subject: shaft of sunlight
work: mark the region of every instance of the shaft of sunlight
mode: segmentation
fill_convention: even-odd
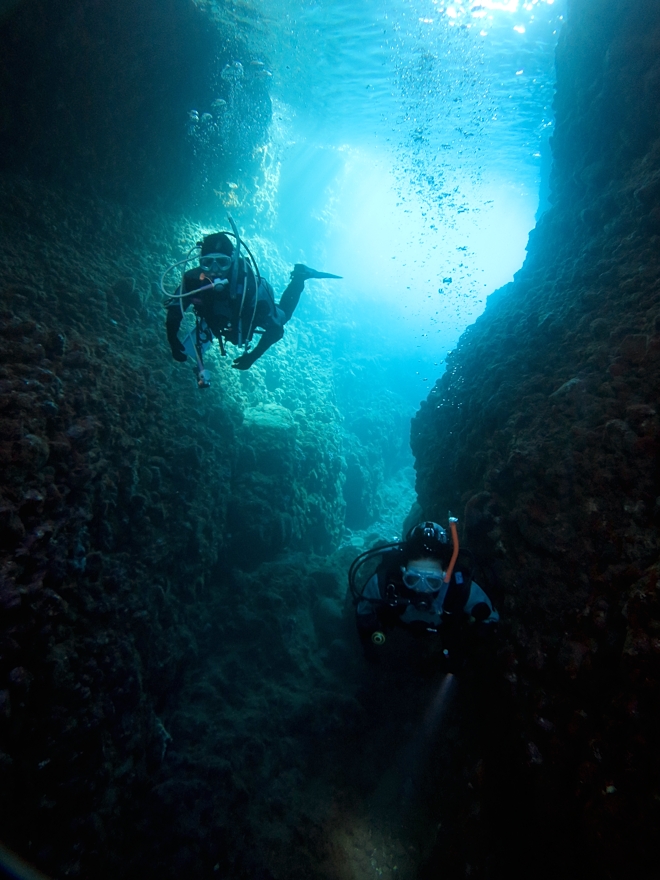
[[[311,142],[290,132],[277,167],[277,240],[292,262],[305,262],[344,276],[341,284],[333,284],[329,292],[334,313],[362,327],[365,345],[406,355],[404,366],[414,403],[442,373],[445,353],[454,347],[463,330],[481,314],[488,294],[510,281],[523,262],[529,231],[534,226],[538,197],[538,174],[522,173],[517,183],[494,172],[484,176],[446,178],[433,203],[401,176],[395,155],[382,145],[332,146]],[[300,308],[313,311],[322,295],[318,287],[313,297],[306,298]]]

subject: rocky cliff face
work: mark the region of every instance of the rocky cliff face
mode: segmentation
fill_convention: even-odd
[[[176,256],[176,238],[197,238],[198,232],[159,214],[62,196],[20,178],[3,181],[0,397],[0,516],[2,640],[0,667],[1,802],[3,836],[24,849],[27,834],[39,841],[39,858],[64,870],[101,871],[84,859],[82,869],[71,849],[102,850],[125,824],[138,790],[159,769],[170,739],[162,722],[202,649],[207,650],[236,609],[238,590],[246,616],[252,600],[267,618],[255,618],[253,637],[242,630],[240,641],[258,664],[259,622],[270,628],[269,645],[281,625],[266,615],[264,592],[275,602],[273,584],[263,575],[249,591],[238,588],[231,573],[235,565],[246,571],[288,550],[327,553],[339,544],[343,529],[345,461],[327,356],[298,352],[295,371],[274,375],[296,348],[295,330],[280,344],[282,358],[242,375],[218,358],[210,391],[199,393],[189,366],[174,365],[166,350],[161,299],[150,290],[155,267]],[[297,604],[300,628],[304,628],[320,590],[308,587]],[[337,580],[327,575],[324,595],[337,589]]]
[[[4,170],[0,195],[0,552],[0,827],[5,840],[57,877],[267,877],[412,876],[442,814],[437,850],[428,861],[428,874],[500,876],[623,876],[644,865],[657,816],[658,656],[657,552],[660,331],[657,252],[660,223],[659,17],[651,3],[575,0],[559,51],[553,206],[530,239],[528,260],[514,282],[491,297],[485,314],[465,335],[412,428],[423,514],[444,521],[448,507],[461,516],[485,586],[501,596],[503,631],[497,666],[485,677],[467,675],[458,714],[428,775],[425,807],[413,815],[417,850],[370,826],[366,796],[378,784],[392,796],[392,758],[435,696],[432,679],[372,675],[346,637],[341,615],[346,572],[356,547],[337,548],[345,524],[360,529],[376,517],[375,487],[396,456],[397,403],[380,391],[348,402],[354,352],[334,348],[326,326],[293,324],[273,356],[241,376],[218,359],[210,392],[201,397],[187,368],[171,363],[163,337],[161,304],[149,285],[199,234],[199,226],[162,211],[219,150],[228,169],[243,160],[204,136],[194,142],[208,151],[192,163],[182,121],[195,86],[222,80],[203,54],[184,50],[206,40],[206,23],[190,3],[150,4],[18,4],[12,29],[2,29]],[[248,142],[258,148],[270,108],[256,77],[251,85]],[[217,64],[249,61],[248,51],[228,35]],[[141,65],[153,33],[160,37],[149,67]],[[101,58],[116,74],[108,90]],[[171,62],[182,50],[187,74]],[[200,177],[201,195],[217,197]]]
[[[654,755],[659,734],[660,612],[657,589],[660,476],[658,471],[660,354],[660,13],[655,3],[572,2],[557,54],[556,131],[553,140],[552,205],[531,235],[525,265],[510,284],[490,296],[484,315],[466,332],[448,361],[447,370],[412,423],[412,445],[416,459],[418,496],[427,517],[443,520],[449,508],[463,518],[464,534],[482,564],[482,579],[501,599],[504,622],[499,689],[493,705],[509,714],[507,736],[513,751],[491,749],[490,772],[500,788],[499,796],[485,781],[486,809],[508,799],[512,812],[547,857],[549,870],[620,878],[651,861],[651,839],[658,817],[658,766]],[[496,822],[497,833],[515,847],[506,821]],[[492,765],[499,761],[508,766],[508,775]]]
[[[216,26],[198,3],[170,0],[165,5],[145,0],[137,3],[121,0],[109,5],[88,0],[67,6],[50,0],[12,5],[16,8],[0,14],[0,87],[3,93],[0,120],[0,167],[65,186],[69,193],[91,194],[124,203],[157,205],[167,210],[214,205],[218,201],[213,191],[235,176],[256,173],[255,149],[265,142],[271,111],[266,82],[250,64],[252,56],[236,28]],[[238,58],[243,64],[238,70],[232,66]],[[197,109],[196,121],[189,115]]]
[[[165,342],[162,298],[152,282],[200,237],[201,226],[173,212],[182,201],[200,216],[211,202],[215,226],[220,196],[239,206],[235,187],[217,194],[214,175],[246,174],[260,148],[270,113],[264,82],[236,35],[223,37],[193,3],[143,3],[20,4],[0,27],[3,143],[0,188],[0,701],[0,838],[53,876],[186,876],[249,876],[295,851],[298,876],[309,876],[319,848],[307,850],[293,834],[316,835],[319,791],[304,794],[307,771],[325,757],[319,745],[353,730],[361,711],[352,694],[355,666],[342,621],[346,570],[357,549],[339,547],[346,528],[363,528],[380,513],[375,488],[397,457],[405,462],[405,406],[383,393],[383,417],[393,431],[382,438],[368,381],[354,394],[353,353],[338,346],[327,321],[293,321],[280,344],[246,374],[231,369],[229,359],[212,358],[212,388],[198,391],[190,366],[172,362]],[[276,286],[288,273],[274,247],[252,233],[250,244],[268,253],[261,266]],[[214,120],[186,131],[188,109],[210,107],[221,93]],[[212,39],[218,54],[197,50]],[[237,85],[238,57],[245,73]]]
[[[379,436],[367,390],[342,414],[334,401],[348,398],[333,371],[347,372],[325,328],[292,321],[279,345],[246,374],[231,369],[229,359],[211,358],[212,388],[199,392],[190,366],[172,362],[165,338],[162,299],[150,282],[200,235],[198,225],[158,212],[68,195],[22,177],[4,176],[0,182],[1,273],[0,294],[0,838],[55,877],[205,877],[217,867],[222,876],[258,876],[268,863],[286,877],[312,877],[318,858],[332,859],[318,816],[332,813],[332,785],[346,754],[345,738],[365,727],[366,712],[353,695],[364,672],[343,615],[347,569],[358,549],[341,544],[351,505],[354,518],[378,513],[373,492],[366,515],[362,501],[395,458],[396,438]],[[383,413],[393,427],[404,418],[395,402],[383,395]]]

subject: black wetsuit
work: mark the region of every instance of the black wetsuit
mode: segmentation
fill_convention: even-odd
[[[482,640],[494,632],[500,616],[485,591],[472,580],[469,570],[456,566],[449,583],[444,583],[436,593],[417,593],[404,584],[402,570],[403,557],[393,553],[390,560],[386,556],[360,593],[356,608],[357,630],[368,659],[375,659],[382,651],[372,640],[375,633],[387,633],[396,628],[403,628],[413,635],[439,637],[440,643],[445,650],[445,669],[456,672],[462,662],[469,621],[476,621],[471,636]]]
[[[273,289],[269,282],[261,278],[257,280],[251,271],[247,271],[247,285],[243,299],[243,289],[246,279],[245,264],[241,263],[239,270],[233,298],[228,285],[215,289],[211,288],[195,293],[198,289],[211,284],[213,280],[199,267],[187,271],[184,276],[184,290],[191,293],[180,300],[176,299],[168,306],[166,323],[167,337],[173,352],[182,348],[177,335],[185,311],[192,305],[196,313],[205,323],[215,337],[240,345],[250,341],[255,330],[263,330],[260,340],[254,349],[240,358],[244,363],[246,358],[251,364],[271,346],[282,338],[284,325],[291,317],[299,301],[304,285],[304,278],[294,277],[286,288],[278,305],[276,305]]]

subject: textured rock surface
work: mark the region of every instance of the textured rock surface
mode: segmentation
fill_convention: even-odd
[[[377,364],[332,340],[327,322],[293,322],[277,349],[244,375],[217,360],[210,391],[200,397],[189,370],[170,361],[152,281],[199,233],[199,226],[148,208],[203,172],[212,149],[191,168],[180,118],[192,95],[177,93],[171,118],[154,118],[165,88],[176,80],[183,32],[194,44],[201,20],[191,3],[167,3],[168,16],[147,1],[103,9],[104,28],[91,30],[99,4],[81,2],[72,13],[48,2],[21,5],[19,26],[3,38],[3,134],[17,132],[4,167],[34,175],[1,179],[0,228],[0,817],[3,838],[55,877],[412,878],[423,861],[421,876],[641,876],[658,816],[658,527],[659,209],[658,23],[655,6],[645,2],[575,1],[560,49],[553,207],[532,235],[527,263],[514,283],[491,297],[485,316],[466,334],[412,429],[423,513],[444,521],[448,507],[461,515],[490,589],[503,592],[503,638],[497,667],[466,675],[439,744],[428,729],[438,683],[418,669],[375,671],[361,663],[342,615],[345,573],[359,543],[339,547],[345,525],[358,530],[397,506],[397,498],[376,488],[406,456],[395,440],[404,411],[391,394],[368,391]],[[269,103],[255,81],[246,155],[260,143]],[[203,56],[189,53],[187,83],[210,81]],[[159,82],[141,66],[146,35],[161,37],[151,60]],[[34,182],[37,177],[80,184],[76,197]],[[47,90],[31,46],[45,54],[57,100]],[[92,92],[80,91],[75,61],[91,72]],[[88,191],[92,181],[104,195],[143,206],[121,207]],[[418,801],[398,797],[412,777]],[[225,167],[238,168],[242,155],[224,153]],[[227,38],[227,61],[244,49]],[[105,68],[117,73],[106,95]],[[21,62],[20,90],[11,72]]]
[[[2,96],[0,168],[62,183],[70,191],[100,195],[115,201],[155,205],[171,210],[174,203],[189,210],[191,199],[205,207],[217,202],[218,172],[228,175],[255,173],[255,149],[264,143],[271,112],[265,80],[250,73],[251,55],[236,29],[215,28],[198,3],[170,0],[164,5],[153,0],[118,0],[110,5],[86,0],[70,5],[48,0],[21,4],[0,20],[0,88]],[[223,68],[241,58],[247,72],[236,90],[222,76]],[[196,108],[199,116],[214,110],[208,124],[197,123],[193,133],[189,113]],[[232,104],[230,111],[216,111],[212,103],[219,100]]]
[[[190,1],[103,4],[85,1],[70,8],[46,1],[19,5],[0,27],[1,134],[0,225],[0,756],[0,838],[54,877],[233,877],[331,875],[343,858],[328,842],[327,824],[350,837],[350,823],[334,803],[338,763],[350,791],[350,769],[341,762],[347,735],[378,738],[385,700],[367,715],[355,696],[365,676],[343,614],[346,570],[364,538],[351,534],[377,517],[397,521],[406,477],[387,491],[381,483],[410,460],[402,427],[409,415],[392,393],[379,394],[379,421],[389,427],[386,439],[378,430],[369,371],[328,320],[293,320],[279,346],[245,374],[218,358],[212,361],[213,388],[200,395],[189,368],[171,362],[164,337],[161,298],[152,291],[152,282],[200,236],[201,227],[170,212],[187,196],[186,211],[210,205],[247,203],[270,110],[265,84],[236,33],[221,35]],[[249,237],[274,283],[288,272],[274,248],[252,230]],[[221,95],[227,99],[206,129],[185,130],[191,106],[204,109]],[[245,73],[239,89],[220,73],[241,57]],[[395,733],[388,724],[376,768],[385,769]],[[369,871],[370,832],[351,843]],[[361,765],[360,747],[350,750],[350,768]],[[399,864],[415,860],[392,843]],[[197,51],[212,37],[216,52]],[[226,180],[242,173],[243,189]],[[312,290],[324,302],[322,284]]]
[[[587,876],[624,877],[650,863],[652,838],[658,822],[659,661],[658,551],[660,332],[660,14],[655,3],[573,2],[559,46],[552,206],[530,237],[527,261],[513,282],[491,296],[485,314],[463,335],[447,369],[412,424],[419,499],[427,516],[441,519],[449,508],[463,515],[467,537],[490,573],[490,588],[504,592],[504,638],[498,696],[510,717],[501,737],[517,737],[508,752],[492,747],[486,776],[510,792],[483,789],[495,831],[513,846],[512,829],[493,815],[508,802],[516,829],[525,828],[547,860],[549,876],[584,870]]]
[[[199,230],[160,214],[63,196],[23,179],[2,180],[2,283],[0,287],[0,508],[2,564],[0,575],[0,816],[3,838],[56,874],[103,877],[134,871],[162,876],[201,876],[210,860],[238,873],[245,853],[265,846],[258,830],[276,798],[287,804],[287,822],[308,821],[317,796],[303,797],[297,809],[290,804],[316,751],[318,738],[353,726],[361,713],[344,678],[354,662],[342,620],[346,568],[355,551],[350,545],[333,561],[314,558],[338,547],[344,530],[346,458],[361,458],[368,481],[384,471],[381,452],[363,450],[359,437],[344,426],[334,401],[332,355],[315,341],[314,328],[291,325],[277,349],[246,374],[232,370],[228,360],[214,360],[212,389],[200,394],[189,367],[173,363],[167,351],[160,298],[151,291],[151,280]],[[306,553],[276,565],[273,558],[305,549]],[[246,800],[254,806],[239,820]]]

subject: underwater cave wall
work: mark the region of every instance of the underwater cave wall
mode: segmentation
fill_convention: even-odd
[[[0,531],[0,838],[54,877],[206,876],[217,862],[232,876],[248,876],[230,864],[250,855],[264,829],[263,813],[244,809],[257,790],[266,813],[301,787],[308,761],[330,730],[346,732],[359,712],[345,686],[352,657],[342,622],[346,570],[356,547],[340,547],[333,562],[318,560],[339,546],[345,526],[366,527],[391,499],[378,500],[377,486],[394,460],[406,462],[405,443],[396,440],[408,411],[384,392],[377,419],[365,394],[350,412],[340,386],[354,382],[355,352],[338,357],[329,322],[292,321],[282,342],[246,374],[232,370],[228,359],[212,358],[212,389],[199,393],[190,366],[172,362],[165,338],[162,299],[152,283],[199,238],[203,226],[174,212],[218,209],[221,197],[207,172],[211,164],[225,185],[230,174],[250,187],[250,164],[266,133],[271,111],[266,86],[243,43],[220,33],[190,0],[58,4],[45,0],[27,0],[7,8],[0,24]],[[221,94],[234,101],[222,132],[241,136],[229,142],[185,129],[191,105],[206,109]],[[239,89],[220,73],[239,58],[247,71]],[[275,249],[266,245],[267,271],[285,272]]]
[[[249,75],[249,52],[234,36],[223,39],[192,1],[65,4],[36,0],[13,5],[0,24],[0,236],[0,722],[0,838],[52,876],[206,876],[210,866],[241,859],[264,822],[245,813],[246,793],[282,787],[281,768],[303,773],[319,729],[344,728],[356,710],[332,677],[348,661],[341,620],[345,572],[352,549],[344,548],[339,565],[315,559],[339,546],[345,526],[347,461],[355,461],[360,504],[383,467],[384,448],[372,442],[370,424],[348,437],[337,406],[334,354],[327,327],[292,320],[281,343],[246,374],[231,369],[229,359],[211,358],[212,388],[199,393],[190,366],[172,362],[165,338],[162,299],[152,283],[200,237],[202,226],[175,212],[219,207],[209,166],[223,179],[249,180],[249,164],[267,130],[271,105],[257,64]],[[234,114],[222,131],[241,135],[230,143],[185,131],[188,110],[212,104],[221,90]],[[247,71],[239,89],[217,73],[239,58]],[[212,693],[214,725],[198,719],[198,702]],[[278,253],[266,247],[268,271],[283,270]],[[217,41],[214,57],[203,51],[210,39]],[[304,743],[292,735],[300,729],[311,731]]]
[[[171,737],[164,726],[199,658],[231,630],[236,604],[248,601],[231,571],[251,569],[287,550],[328,552],[339,543],[343,527],[344,462],[327,353],[311,341],[298,351],[298,330],[291,326],[277,351],[247,373],[233,371],[227,359],[214,360],[212,389],[199,392],[190,366],[173,363],[166,345],[162,304],[150,283],[200,232],[182,219],[46,189],[40,183],[8,175],[1,180],[0,391],[0,830],[3,839],[56,875],[110,876],[126,864],[134,833],[145,823],[144,799],[158,774]],[[257,658],[263,632],[241,631],[240,645]],[[271,619],[269,645],[281,624]]]
[[[172,407],[189,390],[184,379],[171,372],[159,339],[162,322],[159,306],[149,298],[149,262],[129,250],[132,242],[144,258],[155,235],[162,248],[155,261],[168,251],[166,220],[96,203],[96,210],[25,181],[7,180],[3,181],[0,400],[2,482],[0,488],[1,549],[0,600],[2,623],[0,660],[1,822],[3,838],[25,851],[27,829],[32,829],[41,863],[73,866],[87,845],[98,853],[105,841],[118,846],[116,819],[135,795],[137,780],[157,767],[167,740],[155,713],[162,711],[199,646],[193,633],[200,602],[210,589],[209,573],[224,547],[230,478],[235,457],[232,444],[240,420],[236,406],[224,398],[203,410]]]
[[[118,0],[114,2],[38,0],[24,0],[0,18],[0,169],[42,179],[77,192],[133,204],[173,208],[212,207],[217,204],[218,170],[226,176],[241,174],[255,167],[254,148],[264,143],[272,114],[266,80],[246,75],[236,89],[221,71],[238,60],[249,73],[250,51],[236,29],[221,28],[194,0]],[[219,98],[224,110],[200,130],[191,131],[190,112],[208,113]]]
[[[591,876],[621,877],[652,862],[652,831],[658,827],[658,768],[656,745],[660,732],[660,606],[657,587],[660,474],[658,470],[660,354],[660,6],[646,0],[572,0],[557,51],[556,129],[553,138],[552,204],[530,236],[526,261],[512,283],[490,295],[485,312],[465,333],[411,427],[419,499],[426,516],[443,521],[449,508],[463,518],[464,535],[477,556],[480,580],[497,596],[503,614],[500,703],[509,711],[513,744],[512,775],[522,780],[529,827],[544,844],[549,876],[560,867],[568,876],[584,867]]]

